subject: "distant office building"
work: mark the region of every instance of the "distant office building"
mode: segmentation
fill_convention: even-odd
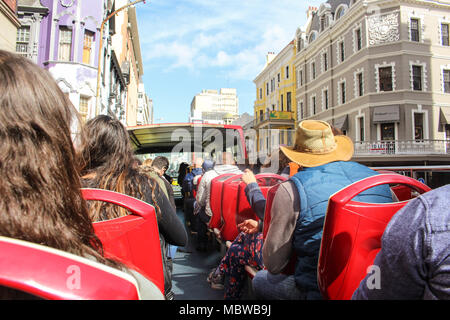
[[[223,88],[219,91],[215,90],[203,90],[193,98],[191,105],[191,111],[189,121],[192,122],[202,122],[206,123],[229,124],[239,116],[239,104],[237,94],[237,90],[233,88]]]
[[[137,118],[137,125],[153,124],[153,102],[148,96],[145,91],[145,87],[143,82],[142,81],[139,85],[138,97]]]

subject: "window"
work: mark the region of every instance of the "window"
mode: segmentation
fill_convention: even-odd
[[[450,70],[444,70],[443,73],[444,91],[446,93],[450,93]]]
[[[441,24],[441,29],[442,45],[445,46],[449,46],[449,24]]]
[[[91,56],[93,48],[94,36],[95,35],[93,32],[86,30],[85,30],[83,46],[83,63],[86,64],[91,64]]]
[[[413,85],[413,90],[418,91],[422,91],[422,66],[412,66]]]
[[[320,30],[323,31],[327,28],[328,24],[328,20],[326,16],[324,14],[322,17],[321,15],[320,22]]]
[[[289,112],[293,111],[291,109],[291,92],[287,92],[286,97],[286,101],[287,111]]]
[[[325,73],[328,69],[328,56],[326,52],[324,52],[322,56],[323,60],[323,67]]]
[[[316,113],[316,96],[312,96],[311,99],[312,114],[315,115]]]
[[[59,30],[59,42],[58,59],[62,61],[70,61],[71,57],[72,37],[72,30],[67,27],[61,26]]]
[[[339,44],[339,50],[340,62],[343,62],[345,60],[344,41],[341,41]]]
[[[346,86],[345,82],[341,82],[340,85],[341,100],[341,104],[345,104],[346,102]]]
[[[316,67],[315,62],[312,62],[311,67],[311,74],[313,81],[316,77]]]
[[[300,116],[298,120],[299,120],[303,119],[304,111],[304,106],[303,102],[300,102]],[[450,138],[450,135],[449,136]]]
[[[30,31],[30,26],[22,26],[17,30],[16,45],[16,52],[25,55],[29,52]]]
[[[414,139],[417,141],[423,140],[424,138],[424,124],[423,119],[424,121],[423,113],[414,113]]]
[[[280,74],[279,72],[277,76],[278,84],[280,82],[281,76],[280,78]]]
[[[88,111],[89,98],[87,97],[80,96],[79,105],[79,112],[81,119],[82,123],[85,123],[87,119]]]
[[[410,31],[411,41],[419,42],[419,19],[413,18],[411,18],[410,23]]]
[[[381,140],[395,140],[395,123],[382,123],[381,126]]]
[[[286,79],[289,79],[289,66],[286,66]]]
[[[323,92],[323,103],[325,110],[328,110],[329,106],[329,100],[328,91],[326,88]]]
[[[281,111],[284,111],[284,98],[282,93],[281,96]]]
[[[266,95],[269,95],[269,84],[267,81],[266,86]]]
[[[357,29],[355,32],[356,42],[356,50],[358,51],[362,49],[362,38],[361,29]]]
[[[365,141],[365,132],[364,121],[364,117],[360,117],[358,118],[359,130],[359,141]]]
[[[392,69],[392,67],[383,67],[379,68],[379,87],[380,91],[392,91],[393,89]]]
[[[363,75],[364,74],[360,73],[357,75],[358,87],[358,96],[362,96],[364,95],[363,80]]]
[[[259,98],[262,99],[262,88],[260,88],[259,91]]]
[[[303,70],[300,70],[299,72],[299,76],[300,86],[303,86]]]

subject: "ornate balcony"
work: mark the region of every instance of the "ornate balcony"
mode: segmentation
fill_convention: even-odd
[[[286,111],[268,111],[259,115],[254,121],[254,128],[275,128],[278,126],[284,126],[288,125],[294,127],[295,125],[295,116],[294,112]]]

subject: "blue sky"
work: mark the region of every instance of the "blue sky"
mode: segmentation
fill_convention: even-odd
[[[252,116],[255,97],[255,87],[253,80],[263,68],[267,52],[272,51],[277,53],[293,39],[297,27],[305,25],[307,6],[319,6],[324,0],[303,1],[299,0],[155,0],[137,4],[137,11],[141,48],[144,66],[144,81],[147,93],[154,102],[154,122],[187,122],[192,98],[203,89],[236,88],[239,99],[239,113],[249,112]]]

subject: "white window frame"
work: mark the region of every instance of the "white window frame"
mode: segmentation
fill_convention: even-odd
[[[366,134],[367,130],[365,124],[365,114],[361,112],[361,109],[360,112],[356,117],[355,115],[355,131],[356,129],[355,136],[355,141],[367,141],[366,138]],[[364,135],[363,140],[361,140],[360,129],[360,120],[362,117],[364,124]]]
[[[363,97],[365,94],[365,85],[364,72],[364,68],[358,68],[354,73],[354,95],[355,99],[361,97]],[[360,97],[359,92],[359,82],[358,75],[361,74],[362,74],[362,94]]]
[[[378,93],[382,92],[380,91],[379,76],[379,68],[390,67],[391,67],[392,73],[392,92],[396,91],[396,75],[395,62],[389,62],[391,63],[384,62],[381,64],[375,64],[374,69],[375,67],[375,73],[374,71],[375,76],[375,80],[376,92]]]
[[[422,89],[423,92],[428,91],[427,76],[427,66],[426,62],[421,62],[417,60],[415,61],[411,61],[409,62],[410,68],[410,85],[411,91],[417,91],[419,90],[414,90],[413,81],[413,66],[418,66],[422,67],[421,81]]]
[[[415,139],[415,131],[414,133],[415,127],[414,118],[414,114],[418,113],[423,114],[424,130],[423,136],[423,140],[429,140],[428,115],[428,110],[424,110],[421,105],[417,105],[417,109],[412,109],[411,112],[411,126],[412,130],[411,134],[412,140],[416,143],[422,143],[420,142],[416,142]]]
[[[337,84],[338,86],[337,90],[338,96],[338,105],[343,105],[347,103],[349,101],[347,91],[348,91],[347,88],[346,79],[341,78],[338,82]],[[346,85],[345,86],[345,101],[343,104],[342,99],[342,84]]]
[[[330,109],[330,94],[329,87],[327,86],[322,89],[322,111],[325,111]],[[328,98],[328,109],[326,109],[326,107],[325,103],[326,99],[325,92],[327,92]]]
[[[362,26],[362,22],[360,22],[356,24],[353,29],[353,53],[356,53],[360,51],[364,48],[363,44],[363,37]],[[361,40],[361,49],[358,50],[357,46],[358,42],[357,37],[357,31],[360,30]]]

